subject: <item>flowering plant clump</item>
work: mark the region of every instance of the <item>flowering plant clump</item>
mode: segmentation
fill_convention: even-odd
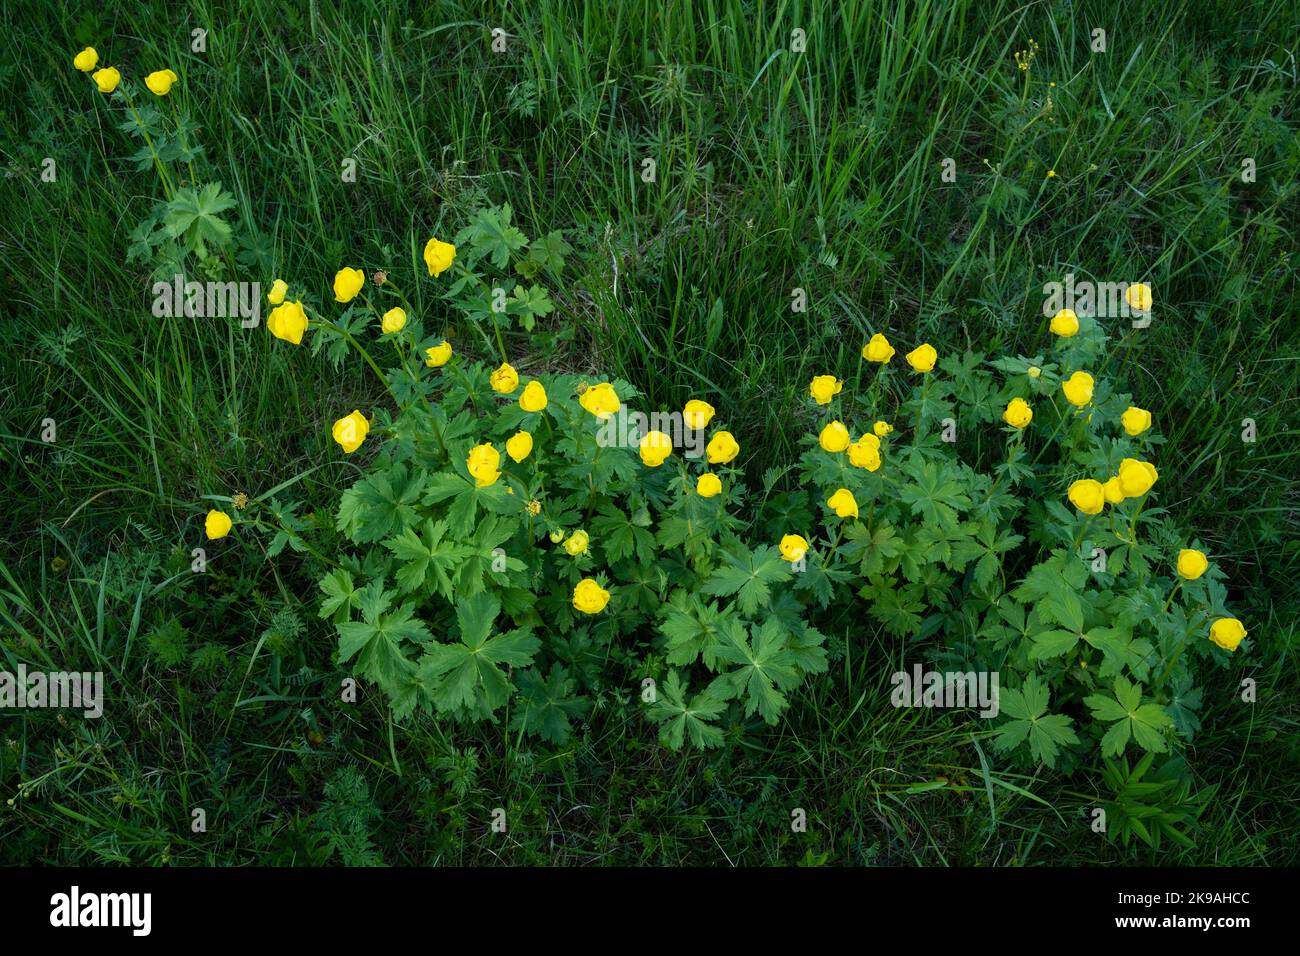
[[[921,644],[954,669],[997,673],[1003,686],[991,744],[1013,760],[1070,770],[1095,758],[1170,752],[1191,739],[1199,727],[1198,669],[1240,652],[1248,631],[1229,609],[1221,570],[1153,498],[1159,494],[1159,412],[1139,407],[1106,376],[1114,354],[1097,319],[1064,308],[1050,320],[1042,354],[994,357],[871,333],[856,369],[826,369],[811,379],[795,419],[811,417],[792,490],[774,494],[782,463],[765,469],[761,498],[745,482],[745,434],[731,431],[725,395],[694,394],[674,413],[681,429],[639,428],[624,441],[617,423],[642,410],[635,385],[616,378],[537,370],[513,361],[505,345],[555,309],[543,281],[561,279],[570,248],[558,231],[530,242],[504,206],[479,209],[454,236],[424,236],[415,275],[404,279],[341,262],[332,277],[266,276],[267,331],[280,349],[310,343],[336,366],[357,354],[387,391],[384,405],[332,409],[329,434],[338,455],[359,461],[360,477],[341,495],[334,526],[346,543],[335,557],[313,549],[292,506],[240,502],[237,517],[209,508],[202,521],[209,540],[269,528],[271,558],[289,547],[321,560],[320,615],[336,627],[340,662],[384,690],[399,718],[420,712],[458,721],[508,719],[511,729],[563,744],[600,694],[632,690],[668,747],[715,747],[747,725],[776,724],[804,679],[828,670],[827,633],[855,603],[900,645]],[[131,81],[87,47],[72,62],[131,115],[121,128],[145,141],[137,161],[157,168],[166,196],[132,238],[131,254],[165,272],[187,259],[216,271],[233,232],[221,215],[235,204],[218,183],[194,189],[192,128],[182,112],[168,125],[159,108],[134,106]],[[447,322],[420,314],[400,285],[431,281],[489,362],[467,357]],[[156,100],[169,102],[181,77],[163,68],[142,81]],[[1125,297],[1135,309],[1151,309],[1151,287],[1137,283]]]

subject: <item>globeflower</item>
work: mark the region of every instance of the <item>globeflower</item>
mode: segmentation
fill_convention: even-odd
[[[782,559],[792,563],[798,561],[805,556],[809,548],[809,544],[802,536],[795,534],[785,534],[779,542],[779,549]]]
[[[1123,459],[1120,465],[1118,477],[1120,486],[1126,497],[1138,497],[1149,491],[1158,478],[1158,473],[1152,463],[1129,459]]]
[[[506,453],[517,463],[522,462],[533,451],[534,441],[532,435],[525,431],[519,431],[506,442]]]
[[[1105,502],[1103,488],[1100,482],[1092,479],[1081,479],[1072,483],[1068,490],[1068,498],[1081,513],[1088,515],[1096,515],[1103,510]]]
[[[1079,332],[1080,324],[1076,313],[1072,309],[1065,308],[1058,311],[1052,319],[1050,325],[1050,331],[1060,337],[1065,338],[1073,337]]]
[[[73,63],[75,68],[83,72],[89,72],[94,70],[99,60],[97,51],[92,47],[86,47],[74,57]]]
[[[146,87],[157,96],[166,96],[172,87],[178,80],[177,74],[169,69],[160,70],[146,75],[145,82]]]
[[[706,457],[709,464],[726,464],[735,459],[739,452],[739,446],[730,431],[719,431],[714,434],[706,447]]]
[[[345,267],[337,272],[333,284],[335,300],[341,303],[348,303],[357,296],[364,284],[365,278],[362,269]]]
[[[545,409],[548,403],[548,398],[544,387],[540,381],[532,380],[524,387],[519,400],[521,410],[531,413],[539,412]]]
[[[1143,312],[1150,311],[1153,303],[1152,287],[1146,283],[1136,283],[1128,287],[1125,292],[1125,299],[1132,310]]]
[[[1117,476],[1113,476],[1102,484],[1104,497],[1107,503],[1114,505],[1121,503],[1125,500],[1126,496],[1124,492]]]
[[[1086,405],[1092,400],[1094,388],[1094,379],[1088,372],[1076,371],[1070,378],[1062,382],[1062,389],[1065,396],[1070,403],[1080,408]]]
[[[403,309],[395,307],[384,313],[381,319],[381,328],[383,333],[388,334],[400,332],[404,327],[406,323],[406,314]]]
[[[599,585],[595,579],[589,578],[583,578],[575,587],[572,599],[572,606],[579,612],[591,615],[601,612],[606,606],[610,598],[610,593]]]
[[[851,491],[845,488],[840,488],[828,499],[827,504],[839,518],[859,518],[859,512],[857,502]]]
[[[874,446],[865,439],[871,438],[875,439],[874,435],[866,434],[857,442],[850,444],[847,450],[850,464],[856,467],[864,468],[870,472],[876,472],[882,465],[882,459],[880,454],[878,440]]]
[[[272,305],[280,305],[284,300],[287,293],[288,287],[287,283],[281,279],[275,279],[271,290],[267,295],[267,301]]]
[[[829,423],[822,429],[819,438],[820,445],[825,451],[833,453],[843,452],[849,445],[851,441],[851,436],[843,423],[837,420]]]
[[[296,345],[300,344],[308,323],[304,308],[300,301],[284,302],[271,310],[267,320],[267,327],[273,336]]]
[[[345,453],[350,454],[356,451],[360,447],[369,431],[369,422],[357,409],[347,416],[335,421],[332,430],[333,439],[343,448]]]
[[[446,364],[450,359],[453,353],[453,349],[449,342],[445,340],[437,346],[426,348],[426,357],[425,364],[429,367],[440,367]]]
[[[862,357],[868,361],[887,365],[896,351],[885,336],[880,333],[875,333],[863,348]]]
[[[205,532],[208,539],[213,540],[225,537],[232,528],[232,520],[226,513],[215,509],[208,512],[205,519]]]
[[[607,419],[613,414],[619,411],[621,403],[611,383],[605,382],[587,388],[579,397],[579,402],[582,407],[599,419]]]
[[[101,93],[106,94],[112,93],[117,87],[120,81],[120,73],[116,68],[108,67],[110,68],[101,69],[92,74],[92,79]]]
[[[1176,568],[1178,575],[1187,580],[1195,580],[1201,577],[1208,568],[1208,559],[1204,553],[1195,549],[1181,549],[1177,557]]]
[[[702,400],[692,399],[685,404],[683,412],[683,418],[686,425],[693,430],[700,430],[707,426],[717,412],[712,405]]]
[[[1235,618],[1219,618],[1212,623],[1210,633],[1210,640],[1218,646],[1230,652],[1235,651],[1241,641],[1248,633],[1240,621]]]
[[[937,352],[930,344],[924,343],[906,355],[906,360],[913,369],[922,373],[927,373],[933,370],[937,359]]]
[[[589,535],[583,530],[577,530],[564,542],[563,547],[567,554],[575,557],[585,553],[589,550]]]
[[[1014,428],[1021,430],[1028,426],[1034,416],[1031,407],[1022,399],[1017,397],[1011,400],[1004,411],[1003,419],[1006,423]]]
[[[435,238],[430,238],[423,249],[423,258],[430,276],[438,277],[451,266],[456,256],[456,248],[453,244],[442,242]]]
[[[817,404],[822,405],[828,404],[836,394],[842,390],[842,382],[838,380],[832,375],[819,375],[812,379],[809,389],[809,393]]]
[[[467,459],[467,471],[475,479],[477,487],[486,487],[495,483],[500,476],[500,455],[490,442],[481,444],[472,448]]]
[[[895,429],[887,421],[879,420],[873,424],[873,434],[878,438],[887,436]]]
[[[503,362],[490,376],[490,384],[494,391],[505,394],[512,392],[518,387],[519,379],[517,372],[509,363]]]
[[[696,492],[703,498],[711,498],[722,492],[722,485],[720,480],[717,475],[711,472],[705,472],[698,477],[696,487]]]
[[[644,464],[650,467],[659,467],[672,453],[672,442],[668,435],[660,431],[649,431],[640,439],[639,446],[640,456]]]
[[[1131,437],[1135,437],[1149,429],[1152,424],[1151,412],[1131,405],[1121,416],[1121,423],[1126,433]]]

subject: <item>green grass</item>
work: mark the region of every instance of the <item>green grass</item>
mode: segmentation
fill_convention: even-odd
[[[1298,7],[1293,2],[945,3],[558,2],[313,5],[250,0],[228,14],[205,2],[116,4],[117,13],[24,2],[3,9],[1,150],[9,177],[0,192],[0,475],[0,654],[5,662],[104,670],[110,695],[101,721],[36,712],[0,715],[0,862],[455,863],[1294,864],[1297,860],[1297,475],[1300,318],[1296,305]],[[254,542],[216,547],[209,574],[187,573],[208,495],[261,494],[289,479],[327,538],[340,491],[356,478],[328,440],[334,412],[379,400],[359,362],[342,370],[222,321],[153,319],[148,269],[125,264],[128,235],[162,191],[152,170],[136,171],[117,115],[69,61],[87,43],[132,77],[169,65],[183,78],[169,100],[200,125],[204,173],[233,193],[251,247],[215,266],[233,279],[299,278],[323,297],[341,264],[389,270],[431,328],[446,320],[458,349],[475,354],[478,340],[448,316],[418,258],[425,237],[450,234],[482,203],[509,203],[529,236],[561,228],[576,252],[539,335],[509,340],[518,367],[614,372],[668,409],[699,393],[727,412],[753,474],[796,457],[801,395],[812,375],[834,371],[855,385],[869,334],[995,356],[1043,350],[1042,286],[1067,271],[1103,282],[1145,278],[1156,288],[1155,323],[1116,346],[1129,389],[1161,421],[1161,500],[1227,571],[1255,647],[1207,687],[1202,730],[1186,755],[1199,786],[1219,786],[1194,850],[1121,850],[1086,828],[1096,777],[1020,776],[993,762],[976,720],[890,708],[887,675],[905,652],[873,627],[831,636],[842,650],[830,674],[802,690],[784,723],[706,756],[666,752],[630,703],[631,688],[608,687],[586,730],[565,749],[542,747],[493,726],[390,725],[377,692],[341,705],[333,630],[315,616],[317,567],[308,555],[265,556]],[[1246,707],[1235,696],[1241,677],[1258,681],[1259,703]],[[1041,48],[1027,73],[1012,58],[1033,38]],[[510,808],[509,835],[489,830],[495,806]],[[193,27],[210,27],[206,54],[188,51]],[[1089,52],[1092,27],[1107,29],[1108,52]],[[808,834],[790,832],[794,807],[808,810]],[[509,32],[508,52],[491,51],[491,28]],[[339,181],[343,159],[358,160],[357,183]],[[792,289],[807,290],[809,312],[790,311]],[[191,832],[192,808],[207,809],[207,833]],[[794,28],[807,32],[807,52],[788,51]],[[1254,419],[1260,440],[1242,444],[1242,419]],[[56,159],[57,182],[40,181],[43,158]],[[55,444],[39,440],[45,417],[58,424]],[[1257,181],[1241,182],[1243,158],[1256,160]],[[639,177],[645,157],[657,161],[655,184]],[[956,160],[956,183],[939,178],[946,157]],[[883,418],[902,395],[882,395]]]

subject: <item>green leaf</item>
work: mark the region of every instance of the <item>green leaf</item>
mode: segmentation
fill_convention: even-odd
[[[1167,752],[1169,746],[1164,732],[1173,729],[1173,721],[1161,706],[1154,703],[1142,704],[1142,687],[1120,676],[1115,679],[1113,698],[1098,694],[1087,697],[1084,701],[1092,710],[1095,719],[1106,722],[1115,721],[1102,739],[1103,754],[1109,756],[1120,756],[1124,751],[1131,736],[1144,750],[1151,752]]]
[[[753,616],[770,597],[770,584],[790,579],[788,563],[783,560],[776,548],[764,545],[752,552],[741,543],[729,549],[724,549],[724,560],[704,583],[701,589],[708,594],[722,596],[736,595],[739,610],[747,616]]]
[[[507,701],[512,685],[501,665],[527,667],[541,642],[524,628],[492,637],[493,625],[501,606],[493,595],[482,592],[457,604],[457,618],[461,640],[459,644],[431,643],[420,665],[419,678],[431,685],[433,701],[440,711],[467,709],[486,717]]]
[[[696,695],[687,704],[686,697],[687,685],[683,683],[677,671],[671,669],[647,715],[661,724],[660,741],[672,750],[680,750],[687,737],[695,748],[700,749],[720,746],[723,740],[722,731],[710,723],[724,712],[726,704],[706,691]]]
[[[751,629],[752,645],[742,637],[739,641],[731,640],[717,650],[719,661],[735,664],[736,668],[721,675],[710,684],[709,692],[722,699],[730,699],[745,694],[745,715],[757,713],[769,724],[775,724],[788,702],[780,690],[793,688],[802,677],[794,656],[787,647],[788,634],[779,622],[770,619]]]
[[[221,218],[222,213],[236,207],[236,199],[223,190],[221,182],[207,184],[197,193],[193,187],[180,187],[169,202],[163,216],[163,222],[170,236],[182,239],[188,248],[201,258],[207,256],[206,243],[212,243],[222,250],[230,243],[232,227]]]
[[[571,719],[585,716],[591,703],[584,698],[574,696],[576,682],[559,662],[552,664],[550,674],[545,679],[536,668],[523,671],[519,674],[519,691],[518,708],[512,717],[511,728],[539,736],[544,740],[559,745],[567,743],[572,733]]]
[[[995,748],[1004,752],[1015,748],[1027,739],[1032,757],[1049,767],[1054,767],[1061,747],[1079,742],[1072,728],[1072,721],[1068,716],[1048,714],[1049,692],[1047,684],[1034,675],[1029,675],[1019,690],[1008,688],[999,693],[999,711],[1012,719],[1000,726],[998,736],[992,741]]]
[[[417,514],[414,506],[423,492],[424,479],[402,463],[374,473],[358,482],[343,493],[336,522],[337,529],[347,534],[354,543],[361,544],[376,542],[414,524]]]
[[[399,535],[383,542],[385,548],[391,551],[398,564],[396,579],[400,590],[406,593],[414,591],[437,591],[450,602],[454,597],[451,575],[467,557],[475,553],[473,549],[444,538],[447,528],[445,522],[425,519],[422,536],[409,527]]]

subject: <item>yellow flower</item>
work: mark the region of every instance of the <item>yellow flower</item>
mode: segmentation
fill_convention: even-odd
[[[1004,411],[1003,420],[1014,428],[1023,429],[1031,422],[1033,415],[1031,407],[1022,399],[1017,397],[1011,400]]]
[[[232,528],[232,519],[224,512],[217,510],[208,510],[205,521],[205,532],[208,539],[215,540],[226,536]]]
[[[1102,484],[1103,492],[1106,502],[1113,505],[1121,503],[1125,500],[1126,496],[1124,492],[1117,476],[1113,476]]]
[[[1068,379],[1062,382],[1062,389],[1068,401],[1080,408],[1086,405],[1093,399],[1094,379],[1088,372],[1077,371]]]
[[[357,296],[364,284],[365,276],[361,269],[345,267],[337,272],[333,284],[333,289],[336,301],[343,303],[349,302]]]
[[[532,499],[528,502],[527,509],[529,514],[535,516],[539,514],[542,508],[541,502],[536,499]]]
[[[267,321],[267,328],[276,337],[296,345],[300,344],[308,323],[304,308],[300,300],[280,304],[270,312]]]
[[[1036,379],[1040,377],[1042,371],[1040,367],[1036,366],[1031,366],[1026,370],[1029,377]]]
[[[89,72],[95,69],[99,59],[97,51],[92,47],[87,47],[74,57],[74,67],[83,72]]]
[[[406,323],[406,314],[403,309],[395,307],[384,313],[381,319],[381,328],[383,333],[388,334],[399,332],[403,329]]]
[[[591,615],[601,612],[607,605],[611,594],[599,585],[595,579],[589,578],[583,578],[575,587],[572,598],[572,606],[579,612]]]
[[[821,375],[813,378],[809,388],[810,395],[818,405],[827,405],[842,389],[842,382],[831,375]]]
[[[1240,642],[1248,633],[1240,621],[1234,618],[1219,618],[1212,623],[1210,631],[1210,640],[1218,646],[1230,652],[1235,651]]]
[[[549,532],[549,538],[552,543],[558,544],[564,540],[564,532],[559,529]]]
[[[919,372],[925,373],[929,372],[934,368],[937,358],[936,350],[926,342],[915,349],[906,356],[906,360],[913,369]]]
[[[606,382],[589,387],[579,396],[579,402],[581,406],[599,419],[607,419],[613,414],[619,411],[621,404],[612,384]]]
[[[808,552],[809,544],[802,536],[795,534],[785,534],[778,545],[782,559],[792,563],[800,560]]]
[[[1149,411],[1131,405],[1121,416],[1121,424],[1128,435],[1134,437],[1149,429],[1152,424],[1152,417]]]
[[[577,556],[586,553],[589,549],[589,535],[584,530],[577,530],[563,543],[564,550],[571,556]]]
[[[101,93],[108,94],[112,93],[117,87],[120,81],[120,73],[116,68],[108,67],[110,68],[101,69],[92,74],[92,79]]]
[[[343,449],[345,453],[350,454],[360,447],[369,431],[369,422],[357,409],[347,416],[338,420],[333,424],[332,433],[334,439]]]
[[[519,431],[506,442],[506,453],[517,463],[522,462],[532,452],[534,443],[531,433],[524,431]]]
[[[826,503],[840,518],[859,518],[859,512],[856,500],[851,491],[845,488],[839,488]]]
[[[284,301],[288,288],[287,283],[281,279],[276,279],[273,284],[271,291],[267,295],[268,302],[272,305],[280,305]]]
[[[659,467],[672,453],[672,442],[668,435],[660,431],[649,431],[640,439],[639,446],[640,456],[644,464],[650,467]]]
[[[1072,337],[1078,333],[1080,327],[1077,315],[1073,310],[1065,308],[1058,311],[1052,319],[1050,325],[1050,331],[1060,337],[1065,338]]]
[[[1068,498],[1080,512],[1089,515],[1096,515],[1104,509],[1105,500],[1102,484],[1092,479],[1081,479],[1072,483],[1068,490]]]
[[[1153,303],[1153,296],[1151,286],[1146,283],[1138,283],[1129,286],[1125,292],[1125,299],[1131,309],[1143,312],[1150,311]]]
[[[145,79],[145,84],[151,92],[158,96],[166,96],[172,87],[178,80],[177,74],[169,69],[150,73]]]
[[[1146,493],[1154,484],[1158,478],[1158,473],[1152,463],[1129,459],[1124,459],[1121,463],[1118,476],[1119,483],[1126,497],[1137,497]]]
[[[819,437],[820,446],[825,450],[832,453],[843,452],[851,442],[851,436],[843,423],[837,420],[829,423],[821,430]]]
[[[863,348],[862,353],[863,358],[869,361],[887,365],[895,353],[895,350],[884,335],[880,333],[875,333]]]
[[[696,487],[697,494],[704,498],[710,498],[719,494],[722,490],[722,485],[719,477],[711,472],[705,472],[698,477]]]
[[[884,437],[890,434],[894,429],[892,425],[882,420],[878,420],[873,425],[873,434],[877,437]]]
[[[714,434],[706,447],[706,456],[709,464],[726,464],[734,460],[738,454],[740,449],[732,434],[728,431],[719,431]]]
[[[426,356],[425,364],[429,367],[440,367],[446,364],[450,359],[453,353],[453,349],[449,342],[445,340],[437,346],[426,348]]]
[[[1187,580],[1195,580],[1202,576],[1208,567],[1208,558],[1203,552],[1193,549],[1181,549],[1178,555],[1176,564],[1177,574]]]
[[[505,394],[512,392],[518,387],[519,379],[517,372],[509,363],[503,362],[490,376],[490,384],[494,391]]]
[[[442,242],[435,238],[430,238],[424,247],[423,258],[430,275],[436,277],[449,268],[452,264],[456,256],[456,248],[453,244]]]
[[[519,400],[519,407],[526,412],[539,412],[546,408],[548,403],[547,393],[539,380],[532,380],[524,387]]]
[[[876,439],[874,435],[869,434],[862,436],[861,440],[850,445],[847,450],[850,463],[855,467],[864,468],[871,472],[878,470],[882,464],[878,440],[875,445],[870,444],[867,439]]]
[[[683,416],[686,426],[694,430],[702,429],[707,426],[717,412],[712,405],[704,401],[693,399],[684,404]]]
[[[500,476],[500,455],[490,442],[478,445],[472,448],[467,459],[467,469],[469,473],[475,480],[478,487],[485,487],[494,484]]]

